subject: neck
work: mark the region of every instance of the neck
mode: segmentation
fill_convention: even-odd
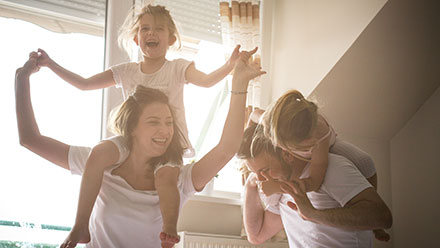
[[[143,60],[141,63],[141,68],[142,72],[147,73],[153,73],[159,70],[165,62],[166,61],[165,56],[157,58],[150,58],[145,56],[144,55]]]
[[[125,165],[127,170],[134,172],[142,172],[149,169],[150,168],[149,163],[151,157],[146,156],[144,151],[141,151],[134,146],[133,146],[129,156],[126,161]]]

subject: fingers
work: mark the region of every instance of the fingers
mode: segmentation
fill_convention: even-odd
[[[67,241],[60,245],[60,248],[72,248],[76,247],[76,243],[75,243],[71,241]]]
[[[239,53],[239,50],[241,46],[239,43],[238,46],[237,44],[233,51],[233,53]]]
[[[36,58],[34,59],[38,58],[38,53],[34,51],[33,50],[30,54],[29,52],[29,58],[31,59]]]
[[[43,49],[39,48],[38,47],[37,51],[42,54],[47,54]]]
[[[245,61],[248,61],[253,54],[255,54],[258,49],[258,47],[255,47],[253,50],[249,51],[242,51],[240,54],[241,59]]]
[[[268,181],[269,180],[273,180],[273,179],[270,175],[268,171],[261,171],[260,173],[262,177],[263,175],[264,179]]]
[[[289,194],[293,197],[296,197],[301,191],[299,186],[297,182],[293,181],[286,181],[281,184],[281,188],[284,192]]]

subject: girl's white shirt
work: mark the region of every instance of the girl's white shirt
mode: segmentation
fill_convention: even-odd
[[[189,65],[193,63],[184,59],[176,59],[170,61],[166,60],[162,67],[157,71],[151,74],[146,74],[141,71],[141,64],[136,62],[124,63],[113,66],[110,69],[112,70],[114,79],[117,87],[122,89],[124,100],[128,98],[135,90],[137,85],[141,85],[160,90],[168,96],[170,104],[173,107],[176,114],[176,123],[181,130],[187,142],[186,145],[185,157],[193,157],[195,153],[189,140],[188,135],[188,131],[185,117],[185,113],[183,97],[184,84],[189,83],[184,76]]]
[[[116,164],[104,172],[103,182],[94,207],[90,221],[89,228],[91,236],[91,241],[85,246],[90,248],[101,247],[113,248],[124,247],[160,247],[160,243],[159,234],[162,230],[162,218],[159,203],[159,198],[156,191],[135,190],[122,177],[112,174],[112,171],[121,164]],[[71,146],[69,151],[68,158],[69,166],[72,174],[82,175],[84,171],[86,162],[92,148],[86,147]],[[191,175],[193,164],[181,167],[178,183],[178,187],[180,194],[180,208],[196,191],[193,185]],[[114,139],[113,142],[117,142],[118,139]]]

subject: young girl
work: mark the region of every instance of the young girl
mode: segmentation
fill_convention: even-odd
[[[38,66],[46,66],[67,82],[80,89],[85,90],[100,89],[116,85],[122,88],[124,99],[132,94],[137,85],[142,85],[161,90],[170,98],[170,102],[176,112],[176,120],[178,127],[182,130],[185,141],[184,146],[191,156],[193,150],[189,142],[183,103],[183,87],[186,82],[190,82],[196,85],[204,87],[210,87],[218,82],[231,72],[240,54],[238,45],[234,50],[229,60],[221,67],[210,74],[206,74],[196,69],[194,63],[183,59],[168,61],[165,57],[168,48],[176,42],[179,38],[175,24],[168,10],[162,6],[147,5],[143,7],[139,13],[129,13],[123,25],[120,30],[119,41],[128,50],[127,44],[133,41],[140,49],[143,59],[138,63],[125,63],[114,66],[103,72],[88,78],[84,78],[63,68],[51,59],[43,49],[39,49]],[[179,196],[176,189],[178,168],[165,167],[155,171],[155,183],[160,201],[160,207],[163,218],[163,231],[160,236],[164,243],[173,244],[179,241],[176,229],[179,205]],[[89,162],[83,176],[75,226],[80,226],[87,228],[88,221],[102,181],[102,174],[105,167],[113,164],[118,161],[101,161],[99,159]],[[104,142],[94,149],[98,154],[109,154],[115,151],[112,142]],[[65,241],[72,241],[87,242],[87,239],[83,240],[79,237],[88,237],[78,232],[79,228],[74,228]],[[167,138],[159,134],[154,138],[154,145],[161,147],[167,142]],[[118,162],[125,159],[127,154],[119,154]],[[122,147],[128,154],[130,147]]]
[[[268,108],[262,117],[262,124],[264,128],[264,135],[271,140],[274,145],[280,148],[306,163],[311,163],[311,170],[310,177],[304,179],[307,192],[318,190],[323,182],[328,164],[328,151],[343,156],[351,160],[372,185],[377,189],[377,178],[374,163],[372,159],[368,154],[357,147],[336,137],[336,133],[322,115],[318,114],[318,108],[316,104],[307,100],[298,90],[292,90],[287,92]],[[376,237],[380,240],[386,240],[388,234],[381,230],[375,230]]]

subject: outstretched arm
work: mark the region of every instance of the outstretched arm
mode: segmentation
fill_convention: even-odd
[[[42,49],[38,49],[39,56],[38,57],[38,66],[45,66],[49,68],[60,77],[65,81],[77,88],[81,90],[90,90],[106,88],[115,85],[115,83],[112,72],[111,70],[107,70],[101,73],[99,73],[89,78],[85,78],[70,71],[61,66],[51,59],[46,52]]]
[[[203,188],[226,164],[234,155],[237,151],[239,147],[243,133],[244,126],[245,112],[246,94],[249,81],[254,78],[265,73],[261,69],[258,64],[248,64],[249,57],[253,55],[256,51],[256,48],[249,52],[243,52],[235,68],[232,83],[232,87],[230,104],[228,113],[221,138],[219,143],[199,161],[194,166],[192,172],[192,178],[193,184],[196,190],[202,190]]]
[[[34,115],[30,94],[30,79],[31,74],[36,72],[40,69],[37,65],[37,53],[33,52],[30,56],[29,60],[20,68],[16,70],[15,84],[16,106],[16,110],[17,122],[20,144],[33,152],[55,164],[65,169],[69,169],[68,162],[68,153],[70,146],[48,137],[41,135]]]
[[[223,66],[212,72],[208,74],[206,74],[198,70],[193,63],[187,68],[185,75],[187,81],[195,85],[202,87],[210,87],[214,85],[220,81],[224,78],[231,72],[240,56],[240,45],[237,45],[227,62]]]

